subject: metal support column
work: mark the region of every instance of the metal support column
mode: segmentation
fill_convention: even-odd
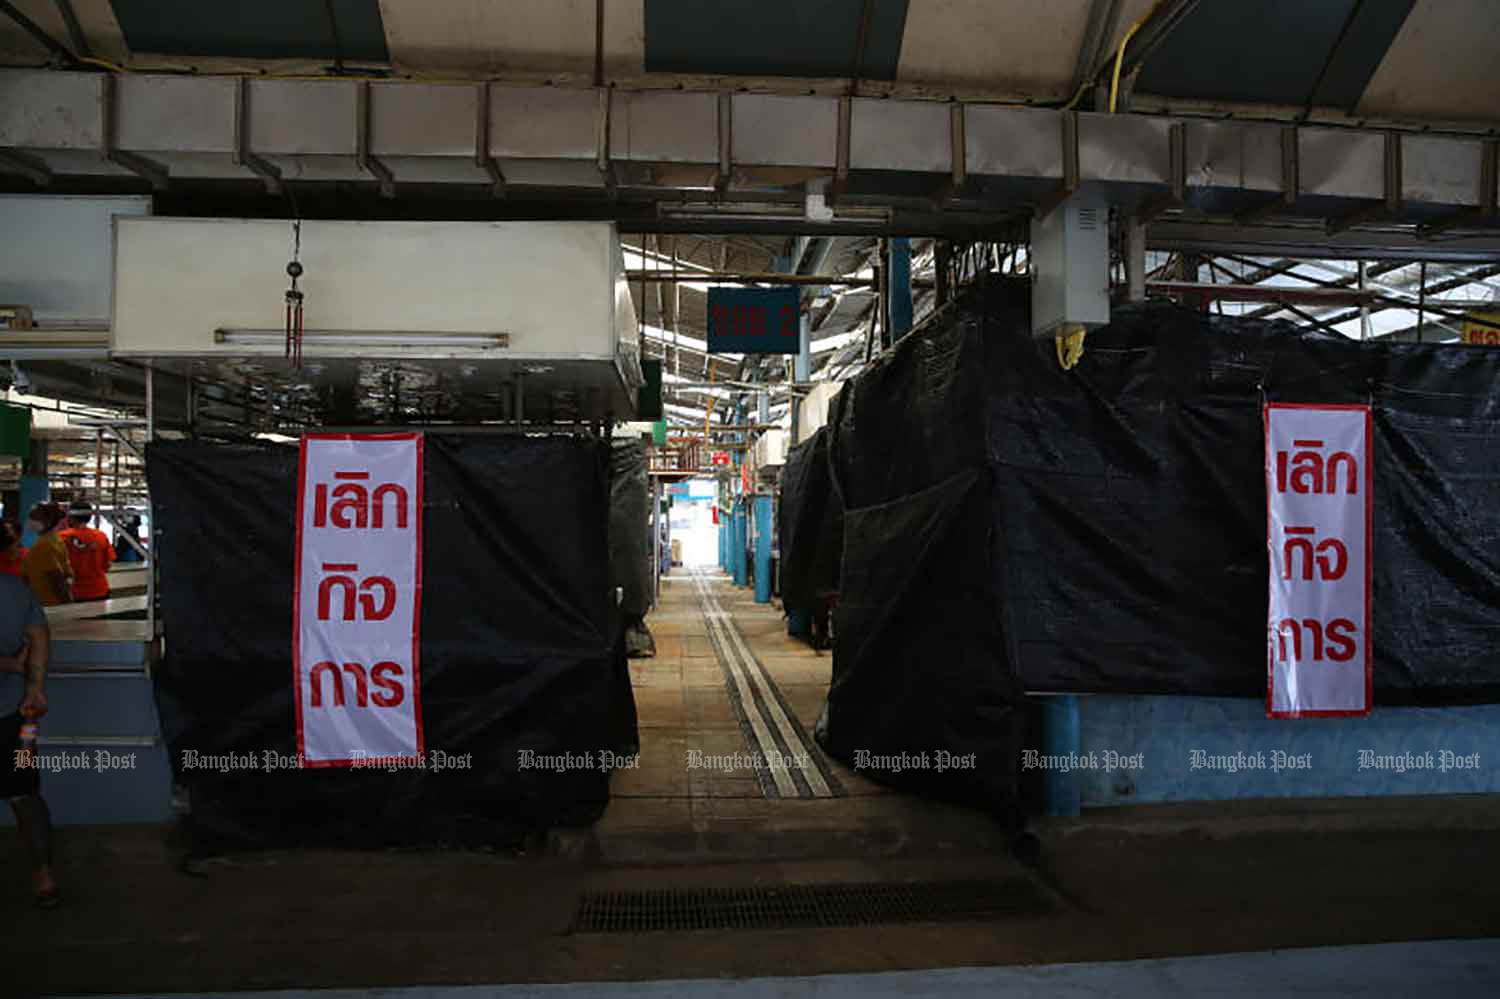
[[[755,544],[755,561],[754,598],[757,603],[769,603],[772,595],[771,564],[772,559],[773,499],[770,495],[756,494],[753,499],[753,507],[756,531]]]
[[[910,240],[904,237],[897,237],[889,240],[887,272],[887,289],[889,297],[890,342],[894,343],[912,329],[914,310],[912,290]]]
[[[746,554],[749,530],[747,505],[748,497],[742,496],[736,504],[734,515],[734,530],[732,534],[732,547],[731,556],[734,586],[745,586],[748,582],[748,568]]]
[[[799,329],[799,347],[794,359],[793,377],[796,383],[805,383],[811,379],[811,317],[809,312],[805,311],[800,314]]]
[[[661,569],[661,510],[662,488],[660,478],[652,478],[652,544],[653,608],[659,604]]]

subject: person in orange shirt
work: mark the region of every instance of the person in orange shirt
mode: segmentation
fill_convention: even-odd
[[[23,574],[43,606],[52,606],[73,602],[72,575],[66,543],[61,537],[59,528],[65,527],[66,513],[57,503],[45,502],[35,505],[28,514],[28,528],[38,536],[22,563]]]
[[[22,564],[28,550],[19,543],[21,535],[17,527],[8,521],[0,521],[0,574],[19,577],[23,575]]]
[[[107,573],[116,556],[108,535],[88,525],[93,515],[93,508],[85,501],[76,501],[68,508],[68,527],[59,533],[67,545],[67,554],[73,577],[73,599],[80,602],[106,600],[110,592]]]

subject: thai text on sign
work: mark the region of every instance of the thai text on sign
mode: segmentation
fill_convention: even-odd
[[[1368,406],[1307,405],[1270,403],[1264,409],[1269,570],[1268,663],[1267,713],[1272,717],[1285,718],[1368,714],[1371,702],[1370,613],[1371,545],[1371,424]]]
[[[1461,342],[1473,345],[1500,345],[1500,313],[1490,312],[1486,313],[1473,313],[1465,318],[1461,331]]]
[[[351,766],[371,760],[414,761],[424,758],[419,676],[420,603],[422,572],[422,515],[423,439],[419,433],[358,435],[308,434],[301,441],[294,605],[294,656],[298,756],[308,766]]]

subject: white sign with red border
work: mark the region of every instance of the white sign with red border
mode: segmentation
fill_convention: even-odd
[[[329,767],[421,760],[424,756],[419,674],[420,610],[422,579],[422,515],[423,437],[416,433],[392,434],[307,434],[301,440],[296,554],[293,651],[298,755],[305,767]]]
[[[1371,414],[1368,406],[1268,403],[1264,411],[1269,581],[1267,714],[1274,718],[1368,715],[1372,704],[1370,610],[1372,494],[1371,455]]]

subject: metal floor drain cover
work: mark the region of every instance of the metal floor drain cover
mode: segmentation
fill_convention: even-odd
[[[733,929],[819,928],[914,922],[983,920],[993,917],[1048,912],[1053,905],[1036,885],[1020,879],[996,882],[942,882],[752,886],[682,891],[590,892],[582,896],[570,931],[582,933]]]

